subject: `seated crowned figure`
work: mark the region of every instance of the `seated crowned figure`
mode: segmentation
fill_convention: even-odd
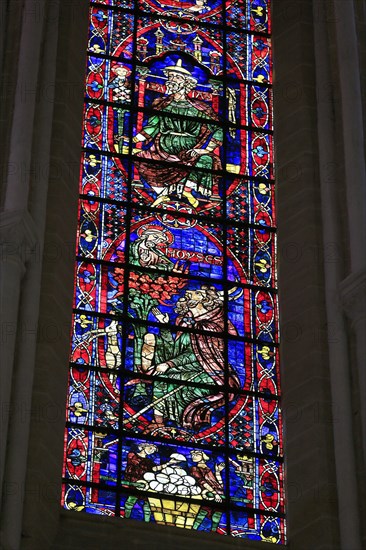
[[[220,157],[214,151],[222,144],[223,136],[222,130],[217,124],[217,115],[212,108],[202,101],[189,97],[189,92],[195,88],[197,82],[188,70],[183,67],[182,60],[178,59],[177,63],[164,69],[167,78],[166,87],[166,96],[155,100],[152,106],[155,112],[149,119],[143,128],[133,139],[134,143],[142,143],[149,146],[137,154],[140,159],[156,160],[158,164],[141,162],[137,163],[140,174],[158,195],[153,207],[168,199],[174,191],[179,197],[184,196],[194,208],[198,206],[198,200],[192,193],[193,189],[199,195],[208,196],[212,194],[214,179],[211,171],[221,169]]]

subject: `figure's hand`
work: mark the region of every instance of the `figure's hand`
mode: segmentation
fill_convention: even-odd
[[[216,472],[220,473],[225,467],[225,463],[223,462],[216,464],[215,467]]]
[[[157,308],[152,308],[152,312],[153,314],[160,323],[168,323],[169,321],[169,316],[167,313],[163,313]]]
[[[168,465],[178,464],[181,462],[178,459],[172,458],[165,464]]]
[[[155,374],[161,374],[166,372],[170,367],[167,363],[161,363],[156,367],[155,372]]]
[[[197,149],[192,149],[187,152],[193,157],[193,158],[201,156],[207,153],[205,149],[195,148]]]
[[[215,501],[219,503],[221,503],[223,499],[222,500],[222,496],[217,493],[215,493],[214,498]]]
[[[185,262],[183,261],[177,261],[174,266],[172,270],[173,272],[177,273],[181,273],[185,272]]]

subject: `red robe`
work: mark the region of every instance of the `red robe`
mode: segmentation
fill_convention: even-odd
[[[218,386],[223,387],[226,382],[228,391],[227,398],[229,403],[235,396],[235,394],[229,390],[240,390],[240,382],[236,374],[229,364],[226,378],[225,371],[224,348],[222,339],[211,334],[195,334],[190,334],[191,343],[194,354],[202,367]],[[191,402],[186,408],[183,415],[183,424],[197,428],[201,423],[210,423],[211,414],[213,409],[219,408],[225,404],[225,394],[222,390],[212,394],[206,395]],[[182,326],[190,326],[198,330],[214,332],[224,332],[225,327],[222,308],[218,307],[195,318],[195,322],[192,326],[182,320],[177,322]],[[227,328],[229,334],[233,335],[237,334],[236,330],[232,323],[228,321]]]

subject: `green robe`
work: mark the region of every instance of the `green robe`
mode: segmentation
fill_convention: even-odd
[[[192,348],[190,335],[187,333],[181,333],[175,341],[168,330],[162,330],[160,338],[157,342],[156,363],[167,362],[173,366],[165,374],[172,380],[185,381],[191,379],[195,375],[194,382],[213,385],[213,381],[197,360]],[[210,394],[212,390],[187,386],[182,386],[181,389],[154,406],[154,409],[160,412],[164,418],[168,418],[181,425],[183,413],[188,405],[197,399]],[[154,381],[153,401],[165,396],[171,391],[177,389],[178,386],[172,382]]]
[[[197,169],[213,170],[220,167],[220,162],[218,156],[208,152],[196,158],[192,157],[188,151],[195,148],[204,149],[211,140],[215,140],[219,146],[223,139],[223,130],[208,119],[215,119],[216,115],[210,108],[200,102],[200,108],[196,107],[193,100],[184,99],[177,101],[166,98],[153,106],[160,112],[151,116],[141,131],[147,143],[153,142],[153,146],[149,149],[139,153],[139,157],[168,162],[183,162],[179,169],[169,168],[170,174],[164,167],[155,168],[150,165],[140,165],[140,172],[151,186],[171,187],[180,183],[184,184],[188,179],[195,184],[195,189],[204,195],[212,194],[213,180],[212,174],[191,170],[193,166]],[[184,117],[195,117],[195,121]],[[178,115],[184,118],[177,118],[173,115]],[[185,174],[182,169],[186,168]]]
[[[163,151],[173,155],[179,155],[182,151],[186,151],[194,148],[199,140],[202,124],[202,120],[192,120],[188,118],[183,119],[173,117],[177,114],[181,117],[193,117],[198,119],[207,118],[206,113],[196,108],[187,100],[173,101],[165,107],[163,112],[152,116],[143,130],[152,140],[160,131],[160,145]],[[213,124],[206,124],[211,134],[210,139],[214,139],[220,143],[223,138],[222,130]],[[166,113],[173,116],[165,116]]]

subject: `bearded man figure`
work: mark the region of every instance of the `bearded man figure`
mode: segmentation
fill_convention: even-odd
[[[210,424],[212,412],[225,404],[225,396],[222,387],[227,380],[228,400],[234,399],[234,391],[239,389],[240,384],[237,376],[229,364],[227,379],[225,373],[224,346],[222,338],[212,333],[224,333],[223,299],[214,286],[203,285],[199,290],[187,290],[184,297],[177,302],[176,309],[179,315],[177,319],[178,331],[174,340],[170,331],[163,329],[156,347],[154,375],[168,374],[169,382],[155,381],[153,390],[154,420],[151,429],[164,426],[164,419],[171,419],[183,428],[197,431],[204,424]],[[181,386],[174,385],[174,380],[195,382],[212,386],[209,388],[189,386]],[[152,311],[159,322],[168,323],[170,318],[156,308]],[[202,331],[199,333],[192,333],[178,330],[184,327],[188,327]],[[228,321],[228,332],[233,335],[237,334],[235,327]],[[211,387],[218,386],[217,390]]]
[[[131,245],[131,263],[145,267],[157,266],[161,269],[169,271],[174,269],[174,264],[163,251],[159,246],[162,245],[167,245],[169,241],[168,233],[158,226],[142,226],[137,230],[138,237]]]
[[[173,163],[169,165],[137,162],[140,174],[158,195],[152,206],[156,206],[163,201],[169,200],[169,196],[175,191],[179,198],[183,195],[193,207],[198,207],[198,201],[192,194],[193,189],[203,196],[210,196],[213,190],[214,176],[208,170],[217,170],[221,168],[220,157],[214,152],[223,142],[223,131],[213,122],[218,121],[216,113],[204,102],[188,97],[189,92],[194,89],[197,84],[197,80],[193,78],[190,72],[182,66],[182,62],[180,58],[175,65],[166,67],[163,72],[167,75],[166,91],[167,97],[157,99],[152,103],[153,110],[161,112],[150,117],[147,123],[143,128],[133,139],[134,143],[143,142],[151,147],[137,153],[138,157],[159,162]]]

